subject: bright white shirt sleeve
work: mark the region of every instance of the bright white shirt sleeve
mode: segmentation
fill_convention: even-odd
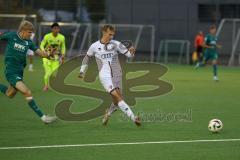
[[[94,56],[95,52],[94,51],[94,47],[95,46],[91,45],[87,52],[87,53],[82,62],[81,68],[80,69],[80,73],[85,73],[88,67],[89,58]]]

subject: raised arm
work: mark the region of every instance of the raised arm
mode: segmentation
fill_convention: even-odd
[[[134,47],[133,47],[131,42],[130,41],[126,41],[125,43],[118,42],[118,52],[125,55],[126,56],[130,58],[135,56],[134,55],[136,50]]]

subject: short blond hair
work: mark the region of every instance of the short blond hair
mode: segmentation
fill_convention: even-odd
[[[32,23],[26,20],[23,20],[20,24],[18,30],[19,32],[28,30],[33,31],[34,31],[34,27]]]
[[[105,32],[109,30],[115,32],[115,30],[116,30],[114,26],[110,25],[105,25],[102,27],[102,31]]]

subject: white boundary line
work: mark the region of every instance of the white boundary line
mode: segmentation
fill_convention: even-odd
[[[231,142],[240,141],[240,139],[214,139],[212,140],[194,140],[170,141],[160,141],[138,142],[120,143],[108,143],[90,144],[80,144],[62,145],[58,145],[34,146],[30,146],[12,147],[0,147],[0,150],[13,150],[28,149],[32,149],[49,148],[61,148],[78,147],[86,147],[103,146],[111,146],[128,145],[132,145],[149,144],[166,144],[183,143],[195,143],[212,142]]]

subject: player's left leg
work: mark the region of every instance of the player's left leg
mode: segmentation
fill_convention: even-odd
[[[25,97],[28,103],[28,104],[33,111],[40,117],[43,122],[47,124],[56,121],[56,117],[54,117],[48,116],[43,113],[39,107],[35,102],[33,98],[32,94],[30,90],[23,82],[24,81],[18,81],[16,84],[15,88],[22,93]]]
[[[210,56],[211,61],[212,59],[213,73],[213,80],[215,81],[219,81],[217,73],[217,69],[218,57],[218,53],[216,52],[212,52]]]
[[[115,89],[110,92],[110,93],[112,97],[118,105],[121,110],[134,122],[135,122],[136,125],[139,126],[141,125],[140,117],[134,115],[134,114],[126,102],[124,101],[120,91],[118,88],[115,88]]]
[[[51,62],[51,76],[54,76],[57,74],[57,71],[60,65],[59,61],[55,61]],[[53,74],[54,74],[55,75],[53,75]]]
[[[58,68],[59,68],[60,65],[58,61],[56,61],[48,60],[48,62],[44,64],[45,73],[44,80],[44,85],[45,83],[43,91],[44,89],[44,91],[48,91],[49,86],[49,82],[50,78],[54,72],[56,73]]]
[[[212,61],[213,69],[213,80],[215,81],[219,81],[217,73],[217,59],[215,59]]]

